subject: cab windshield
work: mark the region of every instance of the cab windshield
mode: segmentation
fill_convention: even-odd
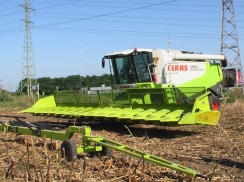
[[[118,57],[113,57],[112,60],[113,69],[116,82],[116,84],[132,84],[140,82],[151,82],[151,77],[150,73],[152,73],[152,69],[150,65],[152,58],[150,57],[152,57],[151,53],[142,53],[138,54],[134,54],[136,55],[131,54]]]

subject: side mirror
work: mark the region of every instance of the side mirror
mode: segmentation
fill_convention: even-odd
[[[227,67],[228,65],[227,58],[225,56],[225,59],[221,61],[221,66],[223,67]]]
[[[102,61],[102,68],[106,67],[105,66],[105,58],[103,58]]]
[[[153,58],[151,57],[153,57],[152,54],[153,53],[148,53],[147,55],[147,59],[148,63],[153,63]]]

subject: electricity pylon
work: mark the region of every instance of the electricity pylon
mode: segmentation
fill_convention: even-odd
[[[31,29],[30,26],[32,23],[32,21],[30,19],[30,10],[34,11],[34,9],[30,6],[29,1],[30,0],[26,0],[25,3],[26,4],[20,5],[24,8],[25,12],[25,18],[26,19],[22,20],[25,24],[25,28],[24,47],[24,51],[22,65],[22,75],[20,93],[22,93],[22,91],[26,86],[27,90],[27,93],[28,97],[31,95],[32,91],[32,84],[36,82],[36,74],[35,70],[34,57],[32,45]]]
[[[242,65],[238,40],[237,30],[235,16],[234,9],[233,0],[222,0],[222,23],[221,42],[221,48],[220,53],[226,56],[229,63],[227,68],[224,69],[226,70],[231,69],[235,69],[237,73],[241,75],[241,79],[243,75],[242,69]],[[238,76],[236,73],[236,78]]]

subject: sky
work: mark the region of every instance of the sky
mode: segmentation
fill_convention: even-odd
[[[30,4],[31,38],[36,78],[46,77],[55,78],[66,77],[72,75],[90,76],[95,75],[99,76],[109,72],[109,67],[102,68],[101,61],[104,55],[110,52],[135,48],[142,48],[186,50],[211,54],[220,54],[221,37],[222,27],[222,0],[150,0],[120,0],[116,1],[110,0],[28,0]],[[16,91],[19,83],[22,78],[22,72],[25,63],[24,56],[25,34],[25,12],[24,8],[25,0],[0,0],[0,84],[2,88],[11,91]],[[240,56],[244,58],[244,0],[234,0],[233,4],[234,8]]]

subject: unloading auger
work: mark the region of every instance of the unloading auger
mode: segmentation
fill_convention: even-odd
[[[56,129],[61,125],[52,125],[45,123],[32,123],[21,120],[26,118],[22,116],[18,116],[0,115],[0,117],[10,118],[14,118],[14,121],[8,121],[0,120],[0,131],[7,132],[11,132],[20,135],[28,135],[32,136],[49,138],[62,141],[61,150],[62,157],[65,157],[68,162],[73,162],[78,156],[80,154],[92,152],[102,152],[106,154],[109,148],[126,154],[134,157],[143,159],[145,161],[164,167],[171,169],[190,176],[195,177],[199,177],[209,179],[203,175],[199,172],[195,170],[159,157],[144,152],[111,140],[104,138],[105,137],[93,136],[91,133],[91,128],[88,126],[69,126],[66,131],[61,131]],[[78,148],[72,139],[73,133],[80,133],[82,136],[82,144]]]

